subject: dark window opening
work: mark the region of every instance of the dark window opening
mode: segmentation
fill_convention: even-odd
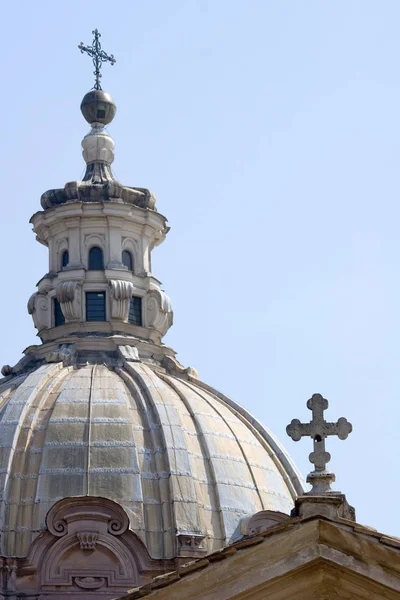
[[[65,324],[65,318],[63,312],[62,312],[60,303],[55,297],[53,301],[54,321],[54,326],[57,327]]]
[[[105,110],[103,109],[98,109],[97,112],[97,118],[105,118]]]
[[[128,319],[129,323],[137,325],[142,326],[142,298],[133,296],[130,301],[129,317]]]
[[[86,292],[86,321],[106,321],[105,298],[105,292]]]
[[[61,264],[62,268],[65,267],[69,264],[69,254],[68,250],[66,250],[62,253],[62,257]]]
[[[97,247],[92,247],[89,252],[89,264],[88,266],[89,270],[103,270],[104,268],[103,256],[103,252],[101,248]]]
[[[133,257],[130,251],[124,250],[122,253],[122,263],[129,269],[127,270],[133,271]]]

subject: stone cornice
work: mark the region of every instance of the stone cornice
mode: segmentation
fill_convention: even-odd
[[[158,212],[121,203],[110,206],[103,202],[94,203],[89,205],[85,205],[79,202],[72,202],[65,205],[55,207],[45,211],[39,211],[32,216],[30,221],[37,236],[38,241],[47,245],[49,236],[79,226],[83,227],[87,226],[94,227],[104,225],[104,217],[106,217],[112,226],[122,229],[131,229],[139,234],[148,237],[153,246],[159,244],[164,238],[169,229],[166,218]],[[100,219],[97,223],[96,218]]]
[[[400,539],[389,538],[373,530],[343,519],[335,521],[319,518],[304,519],[290,518],[280,524],[256,535],[242,540],[204,558],[181,567],[178,571],[157,577],[150,583],[124,596],[119,600],[136,600],[149,594],[155,600],[166,600],[172,596],[177,600],[228,600],[235,598],[281,600],[294,597],[298,600],[341,598],[400,599]]]

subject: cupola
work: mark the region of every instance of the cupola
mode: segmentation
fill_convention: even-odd
[[[172,309],[170,300],[151,271],[151,251],[163,241],[168,230],[165,217],[157,212],[154,197],[148,189],[124,186],[114,178],[111,167],[114,157],[114,141],[104,126],[111,124],[116,112],[116,104],[110,95],[102,90],[93,90],[84,96],[81,105],[82,114],[92,127],[82,140],[82,154],[87,166],[83,180],[67,183],[63,188],[49,190],[42,195],[41,202],[43,209],[31,218],[38,241],[49,248],[49,270],[39,282],[37,292],[29,299],[28,308],[42,341],[59,343],[64,340],[79,339],[79,345],[83,350],[85,338],[119,336],[148,344],[159,343],[172,323]]]

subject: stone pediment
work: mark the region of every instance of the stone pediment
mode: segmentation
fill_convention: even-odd
[[[129,530],[129,518],[124,509],[116,503],[108,499],[91,497],[76,497],[63,499],[52,507],[46,516],[46,530],[34,540],[25,563],[18,568],[19,585],[27,577],[26,589],[32,592],[32,581],[36,581],[34,587],[46,592],[46,599],[57,600],[66,594],[75,598],[86,598],[88,594],[98,593],[104,598],[114,597],[129,588],[146,582],[149,578],[146,572],[161,571],[164,566],[151,559],[142,541]]]

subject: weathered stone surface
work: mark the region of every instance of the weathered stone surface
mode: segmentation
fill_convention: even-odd
[[[298,492],[296,473],[287,470],[280,454],[271,446],[272,436],[256,434],[248,413],[233,411],[228,401],[218,398],[215,391],[202,389],[201,382],[166,373],[158,366],[139,362],[134,349],[118,348],[124,359],[123,366],[108,367],[101,364],[81,365],[73,346],[61,344],[40,368],[14,384],[12,378],[0,386],[0,474],[3,491],[0,530],[3,555],[26,555],[37,532],[43,529],[47,513],[57,498],[86,495],[110,498],[120,504],[130,516],[131,530],[144,541],[151,556],[156,559],[172,559],[179,556],[197,556],[216,550],[242,535],[239,524],[244,514],[254,514],[268,507],[276,511],[289,513]]]
[[[304,436],[310,436],[313,441],[314,450],[309,456],[310,462],[314,464],[315,469],[307,476],[307,482],[312,485],[312,489],[308,494],[318,496],[327,495],[332,494],[331,485],[335,480],[335,475],[326,470],[326,466],[332,456],[325,449],[325,440],[328,436],[335,435],[344,441],[352,430],[352,425],[343,417],[339,418],[336,423],[330,423],[325,420],[324,416],[324,412],[329,406],[328,400],[320,394],[314,394],[307,402],[307,406],[312,412],[312,420],[308,423],[302,424],[299,419],[293,419],[286,429],[287,433],[294,441],[298,441]]]
[[[306,520],[288,519],[286,529],[283,524],[265,538],[255,537],[233,545],[234,553],[227,554],[230,547],[221,553],[225,559],[214,561],[208,559],[196,561],[178,570],[179,580],[160,590],[153,590],[149,597],[155,600],[166,600],[172,597],[176,600],[229,600],[233,599],[270,600],[331,600],[338,598],[365,600],[400,600],[400,549],[383,540],[381,534],[340,520],[336,522],[315,517]],[[120,600],[134,600],[140,597],[141,589],[124,596]]]

